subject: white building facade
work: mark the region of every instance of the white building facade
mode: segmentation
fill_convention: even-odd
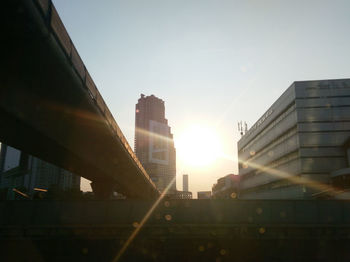
[[[312,198],[323,192],[331,190],[332,182],[338,170],[343,170],[349,167],[349,152],[347,144],[350,137],[350,79],[340,79],[336,80],[327,80],[294,82],[281,96],[241,138],[238,143],[238,148],[240,184],[240,198],[247,199],[304,199]]]

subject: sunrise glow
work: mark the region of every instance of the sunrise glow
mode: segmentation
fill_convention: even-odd
[[[200,167],[204,167],[209,165],[219,158],[222,153],[222,148],[220,138],[215,129],[208,126],[202,125],[193,125],[184,130],[179,136],[176,142],[176,145],[178,156],[183,163],[189,166]]]

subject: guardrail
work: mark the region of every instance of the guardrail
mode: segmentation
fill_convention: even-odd
[[[58,14],[58,13],[51,0],[35,0],[38,8],[49,30],[56,40],[70,62],[79,78],[80,78],[90,97],[95,103],[104,117],[108,125],[114,133],[115,133],[129,155],[148,181],[156,188],[155,185],[145,170],[130,146],[118,125],[114,119],[106,104],[98,90],[92,78],[79,55],[65,27]]]

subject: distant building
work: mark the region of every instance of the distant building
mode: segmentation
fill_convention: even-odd
[[[174,191],[170,194],[168,194],[168,197],[174,199],[192,199],[192,192],[189,192],[188,181],[188,176],[189,175],[185,174],[183,176],[183,191],[178,191],[178,190],[174,192]]]
[[[167,120],[165,117],[165,110],[164,101],[152,95],[150,96],[146,96],[142,94],[136,105],[135,120],[135,153],[152,180],[160,191],[162,191],[173,181],[169,191],[170,194],[176,192],[176,183],[175,179],[176,173],[176,151],[174,145],[173,136]]]
[[[14,199],[16,196],[16,192],[23,192],[29,197],[33,196],[36,190],[48,190],[53,186],[57,189],[64,190],[75,189],[80,190],[80,177],[73,174],[63,169],[46,162],[35,157],[27,154],[15,148],[2,144],[0,155],[0,190],[6,190],[5,194],[7,199]]]
[[[198,191],[197,194],[197,198],[200,199],[210,199],[211,197],[211,191]]]
[[[185,192],[189,191],[188,180],[188,174],[184,174],[183,177],[183,191],[185,191]]]
[[[230,174],[218,179],[216,184],[213,185],[212,190],[212,198],[217,199],[236,199],[238,198],[239,190],[239,175]]]
[[[240,198],[251,199],[309,199],[323,195],[327,192],[339,195],[340,191],[348,191],[345,181],[349,181],[350,172],[349,167],[350,110],[350,79],[308,81],[294,82],[281,96],[243,136],[238,143],[238,149],[240,185]],[[339,189],[334,190],[329,186],[336,182]]]
[[[192,199],[192,192],[186,191],[175,191],[177,192],[173,192],[169,194],[167,194],[167,197],[171,199]]]

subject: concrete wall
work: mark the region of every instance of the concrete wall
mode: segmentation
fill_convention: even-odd
[[[322,223],[349,224],[350,212],[350,203],[346,201],[269,200],[223,200],[167,200],[160,203],[148,219],[147,224],[161,225],[188,224],[194,225],[199,224],[209,225],[222,223],[226,225],[238,223],[249,224],[264,223],[289,224],[318,224]],[[132,201],[128,200],[108,201],[42,201],[0,201],[0,223],[0,227],[13,225],[22,226],[35,225],[39,227],[44,227],[50,225],[71,225],[77,227],[84,226],[117,225],[133,227],[133,223],[141,221],[155,202],[149,201]],[[301,193],[302,189],[291,188],[281,192],[281,195],[287,196],[289,190]],[[166,215],[171,215],[171,220],[167,219]]]

